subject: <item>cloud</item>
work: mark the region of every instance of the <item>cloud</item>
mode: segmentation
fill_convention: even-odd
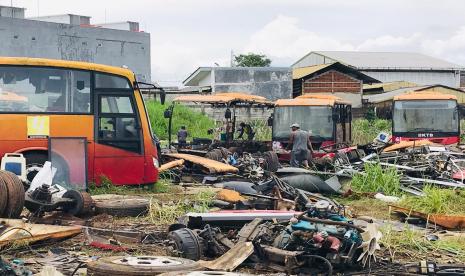
[[[256,52],[268,55],[273,61],[273,65],[285,66],[291,64],[310,51],[325,50],[338,50],[343,51],[347,50],[366,51],[404,51],[419,52],[461,64],[465,64],[465,26],[460,27],[457,31],[450,36],[441,39],[432,37],[429,33],[417,32],[410,35],[398,36],[387,34],[365,39],[357,42],[347,42],[326,34],[322,34],[300,27],[298,18],[280,15],[252,34],[242,52]]]
[[[424,36],[420,33],[414,33],[413,35],[406,37],[400,36],[384,35],[374,38],[370,38],[364,41],[357,46],[355,50],[362,51],[407,51],[418,50],[419,43]]]
[[[349,43],[346,43],[334,38],[316,33],[302,28],[298,25],[299,21],[297,18],[280,15],[267,24],[260,30],[252,34],[249,41],[242,51],[245,52],[255,52],[267,54],[275,60],[277,59],[284,60],[295,60],[312,50],[354,50],[355,47]]]
[[[465,65],[465,26],[461,26],[451,37],[444,39],[426,39],[421,42],[421,48],[423,52],[436,56],[451,60],[463,65]]]

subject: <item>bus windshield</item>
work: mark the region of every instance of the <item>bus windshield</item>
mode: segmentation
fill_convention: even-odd
[[[57,68],[29,67],[18,66],[4,66],[0,68],[0,112],[13,112],[50,113],[59,112],[82,113],[90,113],[91,72],[87,71],[72,70]]]
[[[332,108],[325,106],[285,106],[279,107],[275,107],[273,122],[273,138],[286,139],[290,136],[290,125],[294,123],[298,123],[302,130],[309,131],[312,137],[324,139],[331,139],[333,136],[333,129]]]
[[[458,113],[456,100],[411,100],[407,101],[397,101],[394,103],[393,118],[393,133],[418,132],[422,132],[426,131],[433,132],[458,132]]]

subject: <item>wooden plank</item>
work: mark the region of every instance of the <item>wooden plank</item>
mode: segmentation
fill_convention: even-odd
[[[253,244],[250,242],[239,242],[232,248],[222,256],[212,261],[198,261],[199,264],[204,267],[212,270],[233,271],[241,264],[251,255],[253,254],[254,250]]]

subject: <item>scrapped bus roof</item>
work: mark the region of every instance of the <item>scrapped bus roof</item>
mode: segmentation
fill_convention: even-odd
[[[343,99],[339,97],[333,95],[317,94],[306,94],[296,97],[296,99],[325,99],[339,101],[343,101]]]
[[[330,99],[314,99],[296,98],[294,99],[280,99],[275,102],[275,106],[279,107],[280,106],[334,106],[336,102],[337,101]]]
[[[16,57],[0,57],[0,65],[7,65],[30,66],[35,66],[54,67],[74,69],[87,70],[97,71],[107,73],[114,74],[127,77],[132,83],[135,79],[134,73],[130,70],[125,68],[112,66],[86,62],[74,61],[51,59],[38,58]]]
[[[436,93],[438,92],[410,92],[412,93],[408,93],[401,95],[399,95],[394,97],[394,101],[399,100],[457,100],[457,98],[455,95]]]
[[[229,93],[219,93],[212,95],[189,95],[176,97],[174,100],[176,102],[192,102],[214,104],[227,104],[235,102],[258,104],[273,105],[273,103],[265,98],[260,96],[253,95],[242,93],[233,92]]]

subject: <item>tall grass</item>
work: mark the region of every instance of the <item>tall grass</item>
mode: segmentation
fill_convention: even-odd
[[[433,213],[444,214],[458,214],[465,215],[465,191],[447,189],[435,187],[430,185],[426,185],[423,190],[425,196],[421,197],[408,196],[404,197],[400,203],[401,206],[429,214]]]
[[[192,140],[192,137],[212,138],[212,136],[207,133],[208,129],[215,128],[215,122],[207,116],[188,107],[178,104],[174,108],[172,123],[172,139],[175,140],[177,132],[181,126],[186,126],[189,135],[188,140]],[[164,111],[171,105],[170,101],[164,104],[166,105],[162,105],[158,102],[154,101],[147,101],[146,105],[150,120],[153,130],[158,137],[163,140],[168,139],[168,119],[164,118]]]
[[[357,119],[352,122],[352,140],[354,144],[366,144],[372,142],[375,137],[381,132],[391,133],[392,124],[390,120],[377,119],[370,121],[366,119]]]
[[[364,168],[365,174],[355,174],[352,180],[351,186],[355,191],[360,192],[380,192],[386,195],[396,196],[401,194],[400,186],[400,177],[396,169],[392,167],[388,168],[382,168],[379,163],[365,163]]]

